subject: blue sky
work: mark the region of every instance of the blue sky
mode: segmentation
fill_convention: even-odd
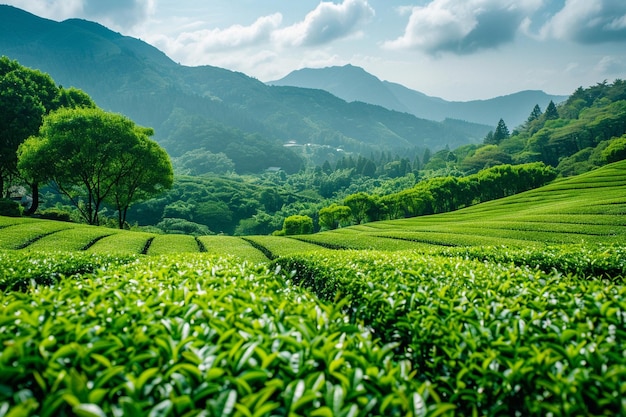
[[[137,37],[158,47],[174,60],[186,65],[212,65],[239,71],[264,81],[275,80],[296,69],[350,64],[360,66],[381,79],[399,83],[427,94],[451,100],[483,99],[527,89],[540,89],[553,94],[569,94],[580,86],[586,87],[605,80],[626,79],[626,0],[314,0],[0,0],[41,16],[57,20],[76,17],[97,21],[126,35]]]

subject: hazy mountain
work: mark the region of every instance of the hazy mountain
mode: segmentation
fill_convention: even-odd
[[[235,162],[238,171],[257,171],[270,166],[280,166],[293,171],[299,168],[300,160],[292,149],[282,146],[288,141],[317,144],[316,153],[338,148],[369,154],[372,150],[392,150],[429,147],[434,150],[480,141],[489,130],[489,126],[455,121],[435,122],[370,104],[347,102],[324,91],[292,87],[270,86],[243,74],[211,66],[189,67],[177,64],[157,49],[141,41],[112,31],[97,23],[76,19],[57,22],[40,18],[14,7],[0,5],[0,53],[25,65],[49,73],[57,83],[66,87],[74,86],[87,92],[102,108],[126,114],[139,124],[155,128],[156,137],[174,157],[199,148],[214,153],[223,152]]]
[[[418,117],[433,120],[442,120],[449,118],[464,120],[477,123],[495,126],[500,118],[503,118],[509,127],[516,127],[526,120],[536,103],[544,110],[551,99],[556,103],[566,100],[567,96],[549,95],[542,91],[525,91],[486,100],[461,101],[448,101],[436,97],[432,97],[399,84],[381,80],[358,66],[347,65],[342,67],[330,67],[318,69],[306,68],[292,72],[282,79],[267,83],[271,85],[292,86],[325,90],[349,102],[356,101],[379,105],[393,110],[410,113]]]

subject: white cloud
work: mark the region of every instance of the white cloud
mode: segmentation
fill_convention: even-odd
[[[278,28],[282,20],[282,15],[279,13],[258,18],[253,24],[248,26],[238,25],[234,25],[224,29],[215,29],[201,30],[193,32],[184,32],[178,36],[175,42],[181,46],[194,45],[196,49],[205,51],[220,50],[231,48],[238,48],[268,42],[273,31]]]
[[[127,31],[147,20],[155,12],[155,0],[30,0],[12,0],[7,3],[25,10],[39,16],[59,21],[71,18],[82,18],[98,22],[108,27],[118,30]]]
[[[360,27],[374,17],[375,13],[366,0],[345,0],[340,4],[329,2],[322,2],[312,11],[307,14],[303,21],[275,32],[274,39],[281,43],[293,46],[308,46],[325,44],[337,39],[343,38],[357,33]]]
[[[551,37],[562,40],[568,40],[586,44],[592,44],[606,42],[621,42],[626,41],[626,2],[622,0],[566,0],[564,7],[547,22],[541,30],[541,35],[545,38]]]
[[[5,0],[5,3],[20,8],[36,15],[42,17],[59,21],[82,14],[83,6],[83,0],[13,0],[9,1]]]
[[[619,75],[623,75],[626,71],[626,63],[623,58],[619,58],[614,56],[604,56],[599,62],[595,68],[598,73],[605,76]]]
[[[421,7],[413,7],[410,12],[409,20],[403,35],[394,40],[383,43],[383,47],[390,49],[412,49],[421,50],[431,54],[437,54],[441,52],[451,52],[459,54],[465,54],[474,52],[478,50],[497,47],[502,44],[512,42],[518,30],[529,25],[529,16],[542,5],[542,0],[433,0],[428,5]],[[400,12],[406,12],[405,8]]]
[[[100,22],[106,26],[120,30],[127,31],[143,23],[153,15],[156,7],[155,0],[109,0],[105,1],[99,0],[83,0],[83,17]]]
[[[285,58],[276,58],[284,47],[293,47],[329,44],[334,40],[355,35],[364,23],[374,17],[374,11],[365,0],[343,0],[342,3],[321,2],[317,7],[306,15],[303,20],[290,26],[282,27],[283,15],[278,13],[258,18],[255,22],[247,26],[237,24],[223,28],[198,29],[207,24],[200,22],[185,22],[191,28],[175,36],[169,36],[163,33],[155,33],[145,29],[141,37],[161,49],[172,58],[187,65],[197,65],[209,63],[213,65],[222,65],[242,71],[250,69],[254,74],[260,72],[258,67],[249,68],[252,61],[269,66],[269,62]]]

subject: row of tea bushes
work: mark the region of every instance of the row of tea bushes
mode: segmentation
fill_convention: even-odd
[[[626,276],[626,246],[620,245],[600,245],[578,244],[576,245],[545,245],[540,247],[508,248],[503,246],[495,247],[479,247],[449,248],[433,251],[442,255],[464,256],[464,257],[498,263],[513,263],[517,265],[527,265],[548,272],[555,270],[563,274],[571,274],[581,277],[587,277],[591,279],[607,279],[622,282]]]
[[[275,271],[232,258],[218,258],[200,254],[140,258],[123,266],[111,264],[92,273],[60,279],[50,286],[32,285],[25,290],[0,292],[0,416],[7,416],[246,416],[418,416],[450,414],[455,407],[439,399],[428,381],[417,378],[409,360],[395,361],[392,345],[378,343],[364,327],[350,323],[341,303],[324,303],[304,289],[289,285]],[[40,256],[39,263],[62,263],[61,257]],[[29,253],[34,265],[38,256]]]
[[[42,285],[50,285],[56,283],[62,277],[86,273],[122,265],[135,261],[138,257],[131,255],[112,255],[81,252],[43,252],[0,250],[0,291],[27,289],[29,286]]]
[[[432,383],[432,388],[441,400],[455,405],[458,415],[542,415],[563,416],[586,415],[626,415],[626,360],[623,343],[626,338],[626,288],[622,277],[614,277],[613,281],[594,279],[586,274],[565,276],[556,271],[546,272],[520,264],[487,260],[485,248],[483,253],[468,251],[462,254],[441,256],[407,252],[365,252],[349,251],[320,254],[304,254],[278,259],[276,263],[293,283],[311,290],[326,301],[341,297],[347,300],[345,310],[354,324],[365,326],[384,343],[396,343],[396,361],[409,360],[418,378]],[[600,266],[608,258],[610,264],[624,264],[624,248],[614,248],[617,254],[602,260],[602,250],[592,251]],[[574,273],[577,267],[568,267],[568,272]],[[492,259],[506,258],[493,253]],[[491,248],[501,254],[503,248]]]

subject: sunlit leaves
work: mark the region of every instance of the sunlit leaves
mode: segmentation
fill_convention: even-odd
[[[154,416],[202,413],[209,416],[242,416],[301,415],[317,410],[335,415],[410,415],[414,406],[412,392],[424,393],[424,385],[416,380],[407,363],[397,370],[392,350],[378,345],[362,327],[349,324],[341,303],[328,305],[301,289],[289,286],[277,275],[263,267],[245,265],[236,260],[187,255],[163,258],[145,258],[125,265],[111,264],[76,279],[61,279],[52,287],[32,286],[25,292],[6,292],[0,296],[0,340],[0,408],[11,412],[29,407],[41,415],[139,415]],[[425,395],[429,406],[438,402]]]
[[[408,252],[350,252],[301,255],[278,259],[276,263],[285,271],[291,271],[291,282],[310,289],[329,302],[340,294],[346,301],[345,310],[353,323],[366,325],[382,343],[388,343],[400,365],[408,358],[414,372],[432,383],[433,393],[452,406],[461,415],[484,414],[489,415],[508,414],[513,410],[521,411],[522,415],[551,413],[557,415],[621,414],[626,410],[620,399],[626,389],[617,376],[626,372],[622,341],[626,336],[626,289],[623,285],[625,256],[622,246],[601,247],[573,246],[539,250],[518,251],[499,248],[433,250],[431,255]],[[402,366],[397,366],[382,378],[403,379]]]

